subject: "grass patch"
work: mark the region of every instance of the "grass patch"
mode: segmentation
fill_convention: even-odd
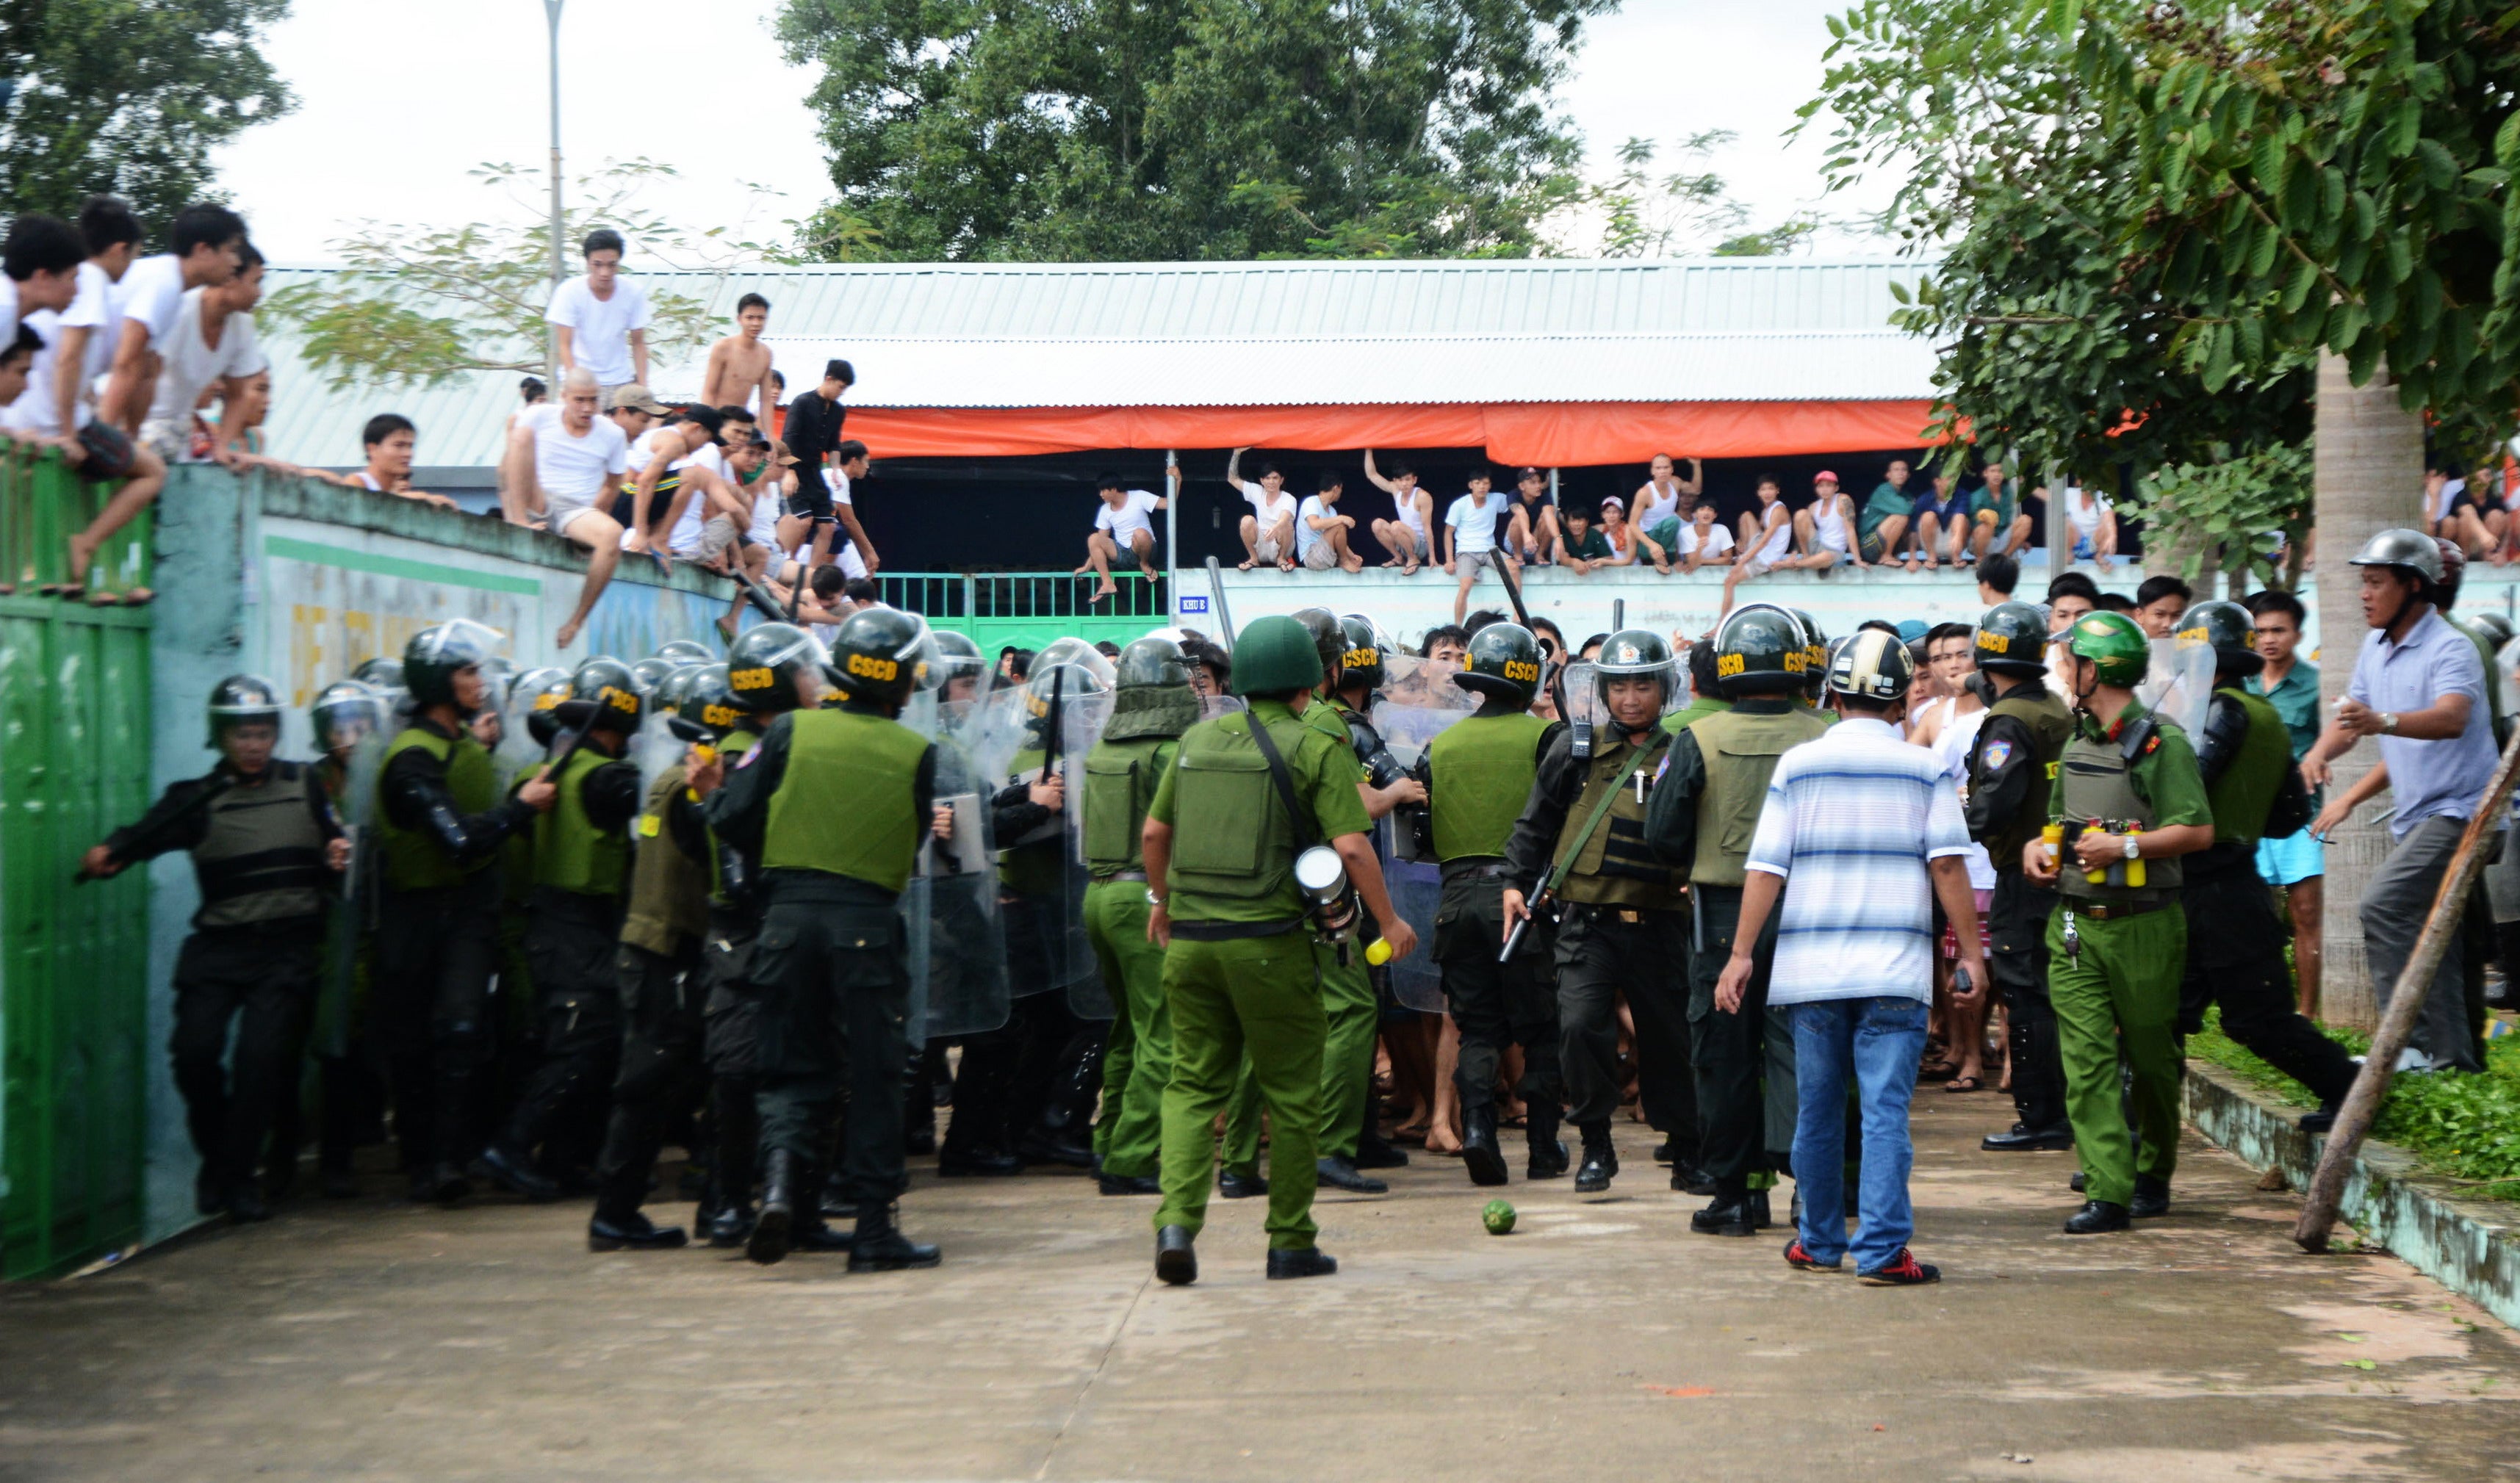
[[[2468,1192],[2508,1201],[2520,1201],[2520,1035],[2488,1040],[2487,1071],[2481,1075],[2448,1072],[2394,1076],[2371,1137],[2413,1152],[2426,1170],[2472,1186]],[[2187,1041],[2187,1053],[2236,1073],[2242,1080],[2300,1107],[2316,1106],[2316,1099],[2301,1085],[2222,1034],[2217,1011],[2210,1012],[2204,1030]],[[2367,1036],[2323,1026],[2327,1035],[2360,1056],[2367,1047]]]

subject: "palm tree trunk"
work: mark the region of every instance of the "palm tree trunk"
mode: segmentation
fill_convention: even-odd
[[[2421,416],[2402,409],[2397,388],[2382,376],[2362,387],[2352,385],[2343,357],[2322,353],[2318,374],[2315,444],[2315,528],[2318,534],[2318,608],[2322,715],[2330,714],[2347,688],[2366,628],[2361,611],[2357,571],[2347,562],[2375,531],[2392,527],[2421,528],[2424,463]],[[2390,795],[2383,791],[2335,832],[2326,845],[2320,1016],[2329,1022],[2369,1030],[2376,1022],[2376,1000],[2367,978],[2359,905],[2367,880],[2388,851],[2389,835],[2377,819]],[[2378,761],[2376,744],[2365,742],[2336,760],[2331,789],[2348,789]]]

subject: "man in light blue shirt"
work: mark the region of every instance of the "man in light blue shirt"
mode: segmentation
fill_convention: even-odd
[[[2391,853],[2366,884],[2360,911],[2366,937],[2366,960],[2376,997],[2385,1012],[2463,831],[2485,792],[2498,760],[2483,669],[2474,642],[2444,619],[2435,607],[2445,577],[2439,550],[2430,535],[2395,528],[2375,534],[2355,559],[2367,633],[2334,721],[2302,760],[2303,781],[2316,788],[2329,782],[2329,762],[2368,737],[2377,737],[2395,805]],[[2401,1069],[2484,1069],[2467,1014],[2459,956],[2446,952],[2432,978]],[[2357,800],[2342,794],[2330,800],[2311,829],[2322,836],[2343,822]]]
[[[1835,1271],[1851,1251],[1859,1277],[1869,1285],[1918,1285],[1939,1281],[1939,1270],[1912,1256],[1912,1213],[1906,1181],[1913,1158],[1908,1115],[1925,1040],[1931,986],[1932,905],[1938,897],[1956,931],[1962,961],[1954,995],[1964,1004],[1979,1001],[1989,980],[1965,858],[1971,842],[1958,795],[1933,752],[1907,743],[1898,726],[1914,669],[1899,636],[1867,628],[1839,650],[1826,680],[1842,721],[1819,738],[1785,751],[1776,767],[1750,848],[1738,928],[1715,996],[1721,1011],[1737,1013],[1754,969],[1752,952],[1768,916],[1783,899],[1768,1004],[1792,1017],[1798,1107],[1792,1160],[1803,1212],[1784,1259],[1802,1271]],[[1862,1141],[1859,1227],[1851,1241],[1845,1233],[1844,1114],[1850,1081],[1858,1090]]]

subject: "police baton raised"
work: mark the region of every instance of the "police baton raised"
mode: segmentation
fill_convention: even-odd
[[[1504,552],[1491,548],[1486,556],[1506,588],[1510,605],[1520,625],[1528,630],[1533,626],[1514,575],[1508,562]]]
[[[1231,616],[1219,561],[1213,555],[1204,561],[1216,611],[1216,618],[1223,637],[1223,646],[1230,654],[1235,643],[1235,630]]]

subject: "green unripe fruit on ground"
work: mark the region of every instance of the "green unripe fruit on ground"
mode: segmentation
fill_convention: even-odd
[[[1501,1198],[1489,1200],[1482,1210],[1482,1222],[1491,1236],[1502,1236],[1509,1234],[1514,1228],[1516,1221],[1516,1211],[1509,1202]]]

